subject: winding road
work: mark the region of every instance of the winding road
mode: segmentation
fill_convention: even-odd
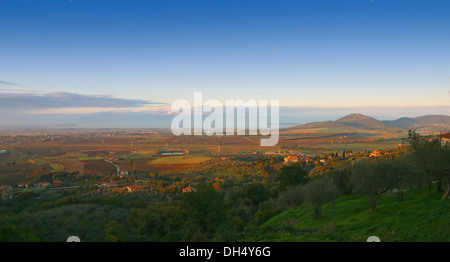
[[[116,175],[119,176],[120,172],[120,170],[119,166],[114,163],[115,162],[110,161],[105,158],[104,161],[105,161],[114,165],[115,167],[116,165],[117,171]]]

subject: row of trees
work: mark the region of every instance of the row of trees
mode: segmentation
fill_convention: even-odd
[[[442,146],[439,138],[421,135],[412,130],[404,140],[407,146],[383,158],[372,158],[362,159],[353,164],[351,162],[328,171],[323,174],[310,177],[298,166],[287,166],[283,168],[278,176],[280,193],[278,201],[295,206],[305,202],[313,203],[316,217],[321,215],[320,209],[322,205],[344,195],[355,194],[362,194],[369,197],[371,205],[371,211],[376,212],[381,196],[387,193],[398,195],[401,202],[405,194],[411,190],[420,188],[425,185],[429,188],[427,193],[431,194],[432,183],[436,183],[436,191],[443,193],[442,200],[450,199],[450,147],[446,145]]]
[[[424,173],[428,187],[428,192],[431,193],[431,183],[436,182],[437,184],[437,191],[440,192],[444,191],[442,199],[450,199],[450,146],[448,143],[442,146],[440,139],[434,137],[422,136],[413,130],[410,130],[408,137],[404,140],[410,144],[410,151],[408,156],[411,162],[418,172]],[[444,187],[444,190],[441,188]]]

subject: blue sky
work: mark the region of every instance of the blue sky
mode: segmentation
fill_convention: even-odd
[[[261,0],[190,1],[186,0],[131,1],[97,0],[41,0],[2,0],[0,4],[0,102],[4,105],[2,111],[10,114],[85,114],[120,110],[161,112],[177,99],[191,100],[195,91],[202,91],[205,99],[279,99],[281,106],[292,108],[315,107],[324,115],[322,108],[348,108],[348,113],[366,107],[387,109],[371,110],[387,119],[408,112],[412,117],[425,113],[450,115],[450,1],[334,0],[275,1]],[[149,105],[143,107],[143,101],[152,101]],[[62,98],[70,101],[65,108]],[[26,112],[19,105],[28,105]]]

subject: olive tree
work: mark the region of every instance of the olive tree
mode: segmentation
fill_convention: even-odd
[[[301,187],[301,193],[302,197],[305,202],[310,203],[314,205],[314,213],[316,218],[319,218],[321,215],[321,209],[322,205],[330,202],[334,200],[340,196],[339,190],[333,182],[330,176],[326,175],[322,175],[316,177],[312,180],[306,184]]]
[[[401,176],[398,175],[399,169],[393,160],[379,159],[380,160],[373,161],[365,160],[357,162],[354,166],[352,175],[350,179],[352,185],[355,191],[369,196],[371,204],[371,213],[376,211],[381,196],[387,192],[398,188],[401,182]]]

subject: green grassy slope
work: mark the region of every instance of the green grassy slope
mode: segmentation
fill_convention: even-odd
[[[426,242],[433,242],[450,241],[450,201],[440,201],[441,193],[435,193],[429,195],[424,191],[409,192],[401,203],[396,196],[382,196],[378,210],[374,213],[370,213],[370,205],[367,197],[355,196],[348,196],[342,197],[332,203],[322,206],[322,218],[315,218],[313,214],[313,207],[309,205],[303,205],[297,208],[285,212],[273,218],[262,225],[248,241],[281,241],[285,242],[294,241],[349,241],[353,242],[366,241],[369,236],[378,236],[383,242],[413,242],[417,241]]]

